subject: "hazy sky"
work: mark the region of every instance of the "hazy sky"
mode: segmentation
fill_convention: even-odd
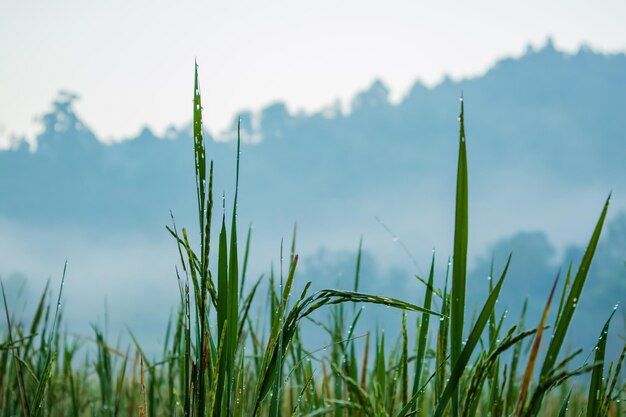
[[[529,44],[541,46],[550,35],[558,47],[574,52],[582,42],[604,52],[626,51],[626,2],[622,0],[602,1],[539,1],[511,2],[476,0],[463,2],[403,0],[370,1],[362,0],[174,1],[146,0],[93,2],[83,1],[0,1],[0,146],[12,134],[34,135],[34,116],[44,113],[60,88],[80,94],[77,110],[95,133],[109,140],[136,133],[145,123],[159,132],[170,123],[181,124],[190,120],[193,58],[199,59],[206,123],[213,132],[225,128],[237,110],[259,108],[275,100],[286,100],[292,110],[317,110],[341,98],[345,107],[353,93],[368,86],[378,76],[391,86],[393,98],[399,99],[417,78],[432,85],[446,74],[457,77],[481,74],[501,56],[522,54]]]

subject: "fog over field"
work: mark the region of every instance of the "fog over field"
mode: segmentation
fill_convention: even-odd
[[[485,298],[492,255],[498,274],[511,250],[513,263],[497,309],[510,308],[515,323],[525,296],[530,297],[529,317],[537,317],[559,268],[563,275],[571,261],[576,268],[608,193],[613,192],[609,216],[585,292],[575,319],[595,326],[609,315],[614,304],[626,301],[626,127],[626,54],[604,54],[584,47],[575,53],[560,52],[549,42],[542,48],[531,48],[521,57],[498,60],[486,74],[454,81],[448,78],[430,88],[417,81],[396,104],[391,102],[384,80],[376,80],[353,98],[348,110],[332,104],[318,112],[291,112],[283,101],[269,104],[259,111],[243,111],[233,117],[232,129],[209,133],[208,157],[215,161],[215,200],[218,207],[223,193],[229,205],[233,198],[236,118],[240,117],[243,137],[239,209],[240,243],[245,237],[247,223],[253,225],[248,283],[261,274],[280,269],[281,238],[287,253],[293,228],[297,222],[297,247],[302,259],[297,278],[301,284],[311,279],[315,288],[331,287],[351,288],[359,238],[364,242],[363,290],[415,300],[424,291],[413,275],[426,276],[434,247],[437,258],[437,286],[443,287],[447,259],[452,253],[459,103],[461,93],[465,99],[469,167],[470,265],[468,292],[474,301]],[[175,243],[165,229],[173,212],[178,227],[188,226],[192,240],[196,241],[197,224],[190,125],[172,126],[160,137],[146,127],[141,133],[115,144],[104,144],[74,110],[80,92],[60,92],[40,121],[42,129],[33,147],[21,140],[0,153],[0,275],[8,288],[12,307],[29,311],[49,277],[53,287],[58,286],[65,259],[69,261],[65,290],[64,312],[69,329],[87,334],[90,322],[104,323],[106,310],[111,331],[117,335],[127,324],[150,346],[162,337],[163,325],[180,299],[174,270],[179,258]],[[399,327],[399,314],[388,312],[378,316],[380,326]],[[589,348],[597,334],[571,335]],[[621,317],[613,329],[624,335],[624,323]],[[199,71],[212,71],[208,62]]]

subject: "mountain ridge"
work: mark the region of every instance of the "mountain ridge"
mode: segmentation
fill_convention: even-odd
[[[508,250],[514,249],[512,274],[501,298],[519,302],[523,291],[539,292],[554,276],[560,263],[574,261],[587,241],[608,192],[614,193],[595,278],[589,316],[598,321],[605,311],[598,301],[611,295],[611,303],[625,300],[626,288],[621,283],[623,261],[605,243],[622,248],[626,220],[626,146],[623,98],[626,94],[626,54],[607,56],[585,49],[570,55],[546,46],[515,59],[504,59],[481,77],[457,81],[448,79],[431,89],[417,82],[399,103],[390,102],[388,88],[379,80],[355,96],[350,113],[331,108],[311,114],[291,113],[284,103],[272,103],[258,112],[240,113],[244,137],[252,142],[242,146],[238,217],[242,228],[254,222],[250,275],[262,274],[279,256],[281,238],[288,239],[297,220],[299,250],[307,279],[332,285],[338,279],[333,265],[346,265],[344,276],[352,273],[349,258],[364,234],[370,272],[362,284],[383,292],[413,288],[412,274],[420,273],[435,247],[439,258],[437,279],[445,277],[445,260],[452,248],[458,133],[459,95],[464,93],[469,167],[469,273],[472,284],[482,288],[492,252],[498,265]],[[92,316],[106,293],[121,318],[135,316],[167,319],[155,305],[176,301],[176,291],[170,291],[178,252],[164,228],[173,212],[179,227],[189,226],[191,240],[196,239],[195,190],[191,133],[185,128],[172,128],[159,137],[147,127],[130,140],[104,145],[74,111],[75,94],[63,93],[53,104],[53,109],[41,118],[44,128],[34,153],[25,143],[0,155],[0,252],[5,255],[0,271],[4,277],[19,272],[33,280],[34,289],[44,285],[42,279],[69,258],[74,290],[67,296],[76,300],[75,317]],[[215,197],[233,198],[236,149],[233,142],[221,142],[210,136],[206,155],[215,161]],[[375,218],[380,218],[416,256],[419,266],[412,263]],[[150,305],[143,301],[145,288],[151,288]],[[218,138],[234,135],[232,129]]]
[[[430,86],[425,84],[417,78],[396,103],[391,103],[389,97],[389,88],[381,78],[375,78],[368,87],[356,92],[352,99],[348,110],[343,110],[337,100],[314,111],[306,112],[302,110],[289,111],[286,101],[282,99],[272,100],[256,111],[242,109],[233,119],[230,128],[217,133],[205,131],[209,138],[215,140],[234,139],[234,132],[238,118],[243,114],[248,120],[241,125],[244,132],[250,134],[259,129],[259,121],[253,124],[252,119],[258,119],[264,116],[271,118],[274,122],[281,117],[291,119],[306,118],[323,115],[329,118],[338,117],[350,117],[354,111],[355,107],[389,105],[393,107],[412,106],[415,98],[425,93],[448,88],[452,86],[480,81],[487,76],[497,78],[502,71],[518,70],[527,71],[537,60],[546,59],[552,63],[575,60],[577,65],[586,60],[588,65],[590,60],[619,61],[622,66],[626,65],[626,52],[597,52],[583,43],[576,52],[566,52],[555,47],[552,39],[548,38],[544,46],[537,48],[529,44],[525,52],[518,57],[506,56],[497,60],[479,75],[460,77],[453,79],[445,74],[442,80]],[[191,121],[179,126],[170,125],[161,136],[154,133],[148,124],[142,125],[138,134],[120,138],[112,142],[102,140],[96,137],[99,141],[108,145],[113,145],[129,140],[141,138],[148,131],[151,136],[160,139],[171,139],[176,137],[178,133],[191,129]],[[38,117],[46,134],[46,118],[58,110],[57,105],[71,108],[74,101],[80,98],[76,93],[61,90],[56,100],[53,101],[53,111]],[[13,150],[27,145],[25,137],[13,137]],[[512,95],[518,103],[523,96],[523,91],[517,91]],[[614,75],[620,77],[623,66],[613,71]],[[542,79],[533,73],[533,82]],[[455,95],[460,95],[460,90],[455,90]],[[0,149],[0,152],[12,150],[10,149]],[[508,73],[503,78],[511,78]],[[259,141],[257,136],[254,141]]]

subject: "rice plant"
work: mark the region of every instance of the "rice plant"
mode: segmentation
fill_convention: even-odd
[[[172,236],[180,258],[176,274],[180,299],[178,311],[164,327],[164,343],[160,359],[149,359],[131,330],[132,348],[123,350],[108,341],[96,325],[88,342],[60,330],[64,269],[55,304],[46,301],[54,286],[47,285],[31,320],[11,315],[3,288],[5,325],[0,331],[0,416],[173,416],[196,417],[287,416],[394,416],[472,417],[477,416],[624,416],[621,400],[625,390],[621,371],[626,353],[626,343],[619,358],[606,359],[608,331],[614,311],[609,311],[591,359],[580,364],[581,350],[563,356],[562,349],[585,284],[611,199],[607,198],[578,268],[568,270],[563,280],[556,276],[539,323],[526,324],[524,308],[517,325],[504,329],[504,315],[498,315],[495,308],[512,257],[489,285],[489,294],[470,321],[466,315],[469,185],[464,103],[461,99],[453,258],[449,259],[443,288],[436,287],[436,259],[433,253],[427,278],[418,277],[425,290],[421,306],[381,295],[359,293],[361,243],[355,264],[354,287],[349,291],[326,289],[309,294],[310,281],[300,293],[292,294],[298,263],[295,229],[284,274],[271,271],[267,280],[244,285],[250,248],[250,228],[242,256],[238,245],[237,210],[241,140],[238,128],[234,198],[228,219],[224,201],[219,231],[211,230],[214,211],[213,162],[207,158],[202,126],[202,108],[197,65],[195,65],[193,101],[193,148],[198,221],[197,231],[177,227],[173,219],[166,231]],[[364,339],[354,338],[363,310],[352,307],[364,303],[385,305],[402,311],[401,331],[395,344],[383,332],[368,332]],[[302,341],[301,328],[306,318],[329,335],[328,349],[316,351]],[[265,288],[267,310],[262,319],[254,319],[249,311]],[[313,313],[324,310],[330,319],[321,322]],[[191,246],[191,233],[198,233],[199,247]],[[548,323],[550,309],[557,312],[554,324]]]

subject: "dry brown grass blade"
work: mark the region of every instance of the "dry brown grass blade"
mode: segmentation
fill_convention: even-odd
[[[368,331],[366,335],[365,349],[364,352],[362,367],[362,372],[360,384],[363,389],[367,388],[366,387],[367,366],[368,360],[369,348],[370,336],[370,332]]]
[[[546,321],[548,316],[550,307],[560,275],[560,271],[556,277],[544,309],[540,323],[537,329],[537,331],[527,365],[520,388],[520,392],[514,416],[518,416],[522,413],[528,392],[534,369],[534,367],[537,357]]]
[[[140,369],[140,379],[142,398],[142,403],[139,407],[139,417],[146,417],[147,415],[146,390],[145,392],[144,368],[143,356],[142,358],[141,356]]]

